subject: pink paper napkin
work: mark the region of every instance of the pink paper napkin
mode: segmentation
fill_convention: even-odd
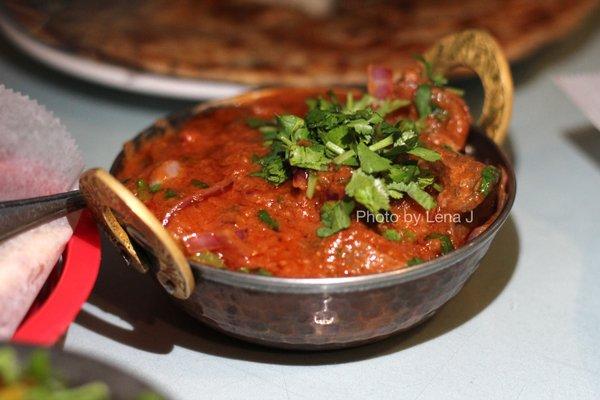
[[[74,141],[57,118],[33,100],[0,85],[0,201],[11,200],[52,194],[71,190],[76,184],[84,165],[81,155]],[[60,256],[73,231],[71,225],[73,219],[62,218],[29,230],[10,239],[0,242],[0,340],[10,338],[24,317]]]

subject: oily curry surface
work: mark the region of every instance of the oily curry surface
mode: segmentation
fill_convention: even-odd
[[[347,198],[349,183],[358,166],[330,164],[318,171],[288,166],[289,179],[275,184],[260,176],[260,159],[270,152],[263,132],[248,122],[253,119],[270,120],[283,115],[305,116],[308,112],[307,99],[329,96],[326,90],[287,89],[271,91],[256,99],[216,107],[199,113],[180,129],[138,144],[128,143],[125,148],[123,164],[118,176],[159,219],[191,259],[220,268],[285,277],[331,277],[379,273],[433,259],[460,246],[486,228],[493,220],[498,211],[503,170],[497,180],[484,183],[486,165],[461,153],[471,121],[462,98],[450,91],[432,86],[429,95],[432,105],[443,113],[422,116],[419,137],[420,146],[435,151],[440,158],[431,162],[406,154],[395,156],[424,170],[435,184],[424,189],[436,203],[428,209],[408,195],[390,199],[388,209],[380,213],[372,213],[358,201],[350,214],[349,225],[330,234],[316,234],[323,225],[323,208],[327,204]],[[372,71],[370,91],[376,97],[387,97],[413,100],[420,86],[429,82],[420,66],[394,77],[385,78],[384,87],[377,71]],[[388,114],[385,119],[392,124],[403,119],[419,119],[419,110],[413,102]],[[307,182],[312,179],[311,195],[307,196]],[[345,98],[348,93],[336,92],[337,97]],[[494,187],[482,190],[484,184]]]

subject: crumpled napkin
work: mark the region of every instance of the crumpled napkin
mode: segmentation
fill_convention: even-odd
[[[73,139],[57,118],[33,100],[0,85],[0,201],[11,200],[53,194],[70,190],[77,185],[77,180],[84,167],[83,159]],[[69,219],[61,218],[22,233],[0,243],[0,340],[10,338],[26,314],[63,251],[73,232]]]
[[[556,83],[583,112],[590,120],[599,131],[600,129],[600,70],[599,72],[559,76],[554,79]]]

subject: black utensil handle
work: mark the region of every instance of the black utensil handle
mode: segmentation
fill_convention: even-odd
[[[79,190],[41,197],[0,202],[0,241],[6,239],[32,227],[66,215],[82,208],[86,205],[85,201]]]

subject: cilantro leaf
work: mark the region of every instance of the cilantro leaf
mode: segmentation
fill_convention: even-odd
[[[271,120],[263,119],[255,117],[249,117],[251,118],[247,118],[246,123],[249,127],[254,128],[259,128],[269,126],[273,126],[275,125],[275,121]]]
[[[279,225],[278,221],[271,217],[271,216],[266,210],[262,209],[257,214],[259,219],[268,227],[272,230],[277,231],[279,231]]]
[[[196,179],[192,179],[191,182],[192,185],[198,188],[203,189],[208,188],[209,186],[208,184],[203,181]]]
[[[400,234],[397,230],[393,229],[387,229],[383,232],[382,236],[391,241],[393,241],[398,242],[402,240],[402,238]]]
[[[420,170],[417,165],[411,164],[405,165],[394,165],[390,168],[389,177],[393,182],[409,183],[409,182],[414,180],[420,173]]]
[[[414,121],[408,120],[401,120],[398,125],[399,133],[394,143],[394,148],[401,152],[405,152],[414,148],[418,145],[418,130],[416,125]]]
[[[420,117],[423,118],[427,116],[432,113],[431,98],[431,86],[427,84],[420,84],[417,89],[414,96],[414,102]]]
[[[391,161],[388,159],[380,156],[376,153],[368,148],[363,142],[358,144],[356,151],[360,161],[361,168],[364,172],[368,174],[385,171],[389,169],[391,165]]]
[[[426,238],[429,239],[435,239],[440,241],[441,246],[442,254],[446,254],[454,250],[454,247],[452,242],[449,236],[444,234],[438,233],[433,233],[428,235]]]
[[[425,262],[424,260],[418,257],[412,257],[414,258],[409,259],[406,264],[408,266],[412,266],[420,264]]]
[[[350,182],[346,186],[345,191],[348,196],[352,197],[358,202],[365,206],[370,212],[377,213],[380,209],[389,210],[389,196],[384,183],[381,179],[374,178],[373,176],[365,174],[361,169],[353,171]]]
[[[346,126],[353,129],[358,133],[362,135],[367,139],[370,140],[370,136],[373,132],[373,127],[366,119],[358,118],[360,119],[353,120],[349,122],[348,122]]]
[[[202,251],[195,254],[189,257],[193,261],[197,262],[201,264],[215,267],[220,268],[224,268],[225,264],[223,260],[219,257],[219,255],[210,251]]]
[[[355,207],[355,203],[353,201],[343,200],[338,201],[329,201],[324,204],[321,209],[321,220],[322,226],[317,229],[317,236],[322,237],[326,237],[334,234],[349,227],[351,223],[350,215]]]
[[[165,191],[164,196],[165,199],[170,199],[178,197],[180,195],[175,190],[171,188],[167,188]]]
[[[403,193],[407,194],[420,205],[426,210],[430,210],[436,207],[437,204],[434,198],[429,194],[419,187],[418,183],[412,181],[407,184],[400,182],[394,182],[390,183],[387,187],[389,191],[391,196],[395,198],[401,198]]]
[[[403,107],[410,105],[412,103],[406,99],[391,99],[389,100],[383,100],[379,102],[376,109],[377,113],[383,117]]]
[[[433,72],[433,68],[430,62],[428,62],[422,55],[418,54],[413,57],[424,64],[426,74],[429,79],[437,86],[443,86],[447,84],[448,80],[441,74]]]
[[[289,154],[289,161],[290,165],[302,168],[317,170],[326,170],[330,160],[325,155],[325,146],[315,144],[309,147],[297,145],[292,145]]]
[[[433,162],[437,161],[441,159],[441,157],[439,153],[433,150],[423,147],[416,147],[408,151],[408,153],[416,156],[426,161]]]
[[[479,190],[484,196],[488,195],[493,187],[499,180],[500,174],[497,168],[493,166],[487,166],[482,170],[481,177],[481,181],[479,186]]]
[[[335,127],[320,134],[320,137],[323,143],[326,143],[330,142],[342,148],[346,146],[345,139],[347,137],[349,129],[347,125],[341,125]]]
[[[290,175],[284,163],[284,160],[276,153],[271,153],[263,157],[255,160],[261,167],[260,171],[252,173],[251,175],[265,179],[268,182],[276,186],[280,185],[288,179]]]

